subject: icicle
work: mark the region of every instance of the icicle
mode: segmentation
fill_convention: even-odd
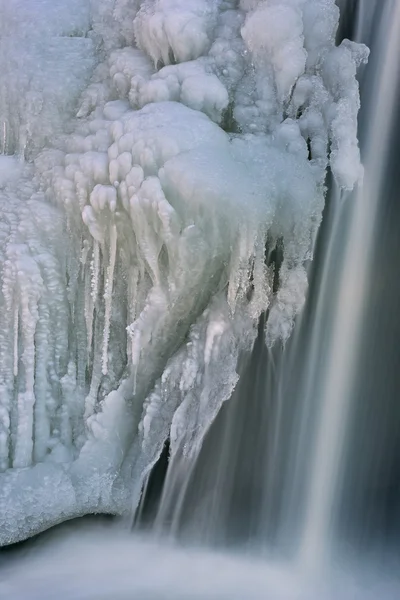
[[[84,419],[85,423],[94,412],[94,410],[98,396],[98,393],[101,381],[101,370],[100,357],[95,354],[94,357],[94,362],[92,375],[89,392],[85,399]]]
[[[0,472],[6,471],[9,465],[8,449],[9,445],[9,433],[7,423],[5,423],[6,419],[9,420],[9,416],[7,412],[7,417],[3,416],[3,427],[0,431]]]
[[[227,328],[227,324],[222,316],[213,319],[209,322],[206,333],[206,337],[204,347],[204,362],[205,366],[208,366],[211,360],[213,351],[214,349],[214,345],[218,344],[218,340],[222,337]]]
[[[88,290],[85,283],[85,315],[87,338],[87,353],[89,357],[91,351],[93,339],[93,331],[94,311],[98,294],[100,262],[100,249],[98,241],[94,241],[92,253],[92,258],[90,262],[90,286],[87,280]]]
[[[84,310],[85,314],[86,329],[87,335],[87,347],[88,363],[90,355],[92,346],[93,330],[94,304],[91,291],[91,281],[90,272],[85,268],[85,306]]]
[[[265,265],[265,255],[266,235],[261,232],[255,245],[252,276],[253,284],[253,293],[248,307],[249,315],[256,320],[262,312],[267,310],[270,301],[270,297],[272,290],[272,280],[273,272]]]
[[[136,320],[136,316],[137,295],[137,291],[139,280],[139,267],[134,267],[128,279],[128,288],[127,292],[128,296],[128,320],[127,327]],[[127,352],[128,360],[132,361],[132,344],[133,342],[130,336],[128,334],[127,341]]]
[[[19,308],[17,303],[14,310],[14,331],[13,354],[13,371],[14,377],[18,377],[18,336],[19,314]]]
[[[8,136],[7,134],[8,124],[6,120],[3,120],[2,135],[2,142],[0,150],[0,154],[7,154],[8,146]]]
[[[235,312],[237,303],[245,296],[247,286],[249,281],[251,258],[253,252],[254,242],[254,231],[250,228],[242,224],[242,230],[239,234],[234,251],[230,271],[230,276],[228,286],[228,301],[232,314]]]
[[[81,273],[81,279],[83,280],[86,271],[85,269],[86,263],[87,265],[87,260],[90,249],[90,245],[88,241],[89,240],[84,240],[82,245],[81,252],[81,256],[80,261],[82,266]]]
[[[108,348],[110,329],[111,308],[112,304],[113,281],[116,257],[117,237],[117,232],[116,225],[113,223],[110,233],[110,251],[109,266],[107,270],[107,277],[104,294],[105,306],[103,341],[102,364],[102,371],[103,375],[106,375],[108,371]]]
[[[133,395],[137,394],[136,393],[136,389],[137,367],[139,362],[141,350],[141,338],[142,338],[140,329],[134,327],[134,323],[133,325],[128,326],[127,330],[131,340],[131,353],[133,380]]]
[[[14,467],[26,467],[32,465],[33,439],[34,405],[35,404],[34,383],[35,347],[35,343],[34,338],[37,320],[37,306],[30,306],[30,301],[28,296],[24,295],[21,299],[22,310],[21,321],[23,344],[22,360],[24,368],[25,379],[24,384],[25,390],[18,393],[17,404],[18,418],[15,454],[13,464]]]
[[[91,272],[92,276],[91,287],[91,292],[94,306],[97,299],[99,283],[100,256],[100,250],[99,243],[95,240],[93,248],[93,257],[91,263]]]
[[[51,434],[51,412],[49,409],[49,400],[53,407],[53,400],[51,391],[51,387],[48,380],[47,373],[52,372],[56,378],[56,375],[51,351],[54,346],[54,339],[51,334],[52,328],[52,324],[49,301],[40,303],[38,320],[35,335],[35,397],[33,431],[34,435],[33,456],[34,462],[41,462],[45,460],[48,451]],[[56,404],[54,401],[54,412],[56,409]]]

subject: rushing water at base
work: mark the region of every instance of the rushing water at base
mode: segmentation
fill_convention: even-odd
[[[278,563],[258,555],[225,553],[201,549],[185,548],[130,535],[113,527],[91,527],[74,524],[32,546],[26,553],[19,552],[16,561],[10,560],[3,568],[0,583],[0,597],[16,600],[118,600],[349,600],[375,600],[379,598],[395,600],[399,584],[391,576],[389,563],[377,572],[352,563],[311,579],[291,564]]]

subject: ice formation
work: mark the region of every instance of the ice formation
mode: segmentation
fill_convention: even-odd
[[[339,186],[350,190],[362,176],[357,139],[358,86],[355,69],[367,59],[368,49],[345,40],[338,48],[334,45],[339,13],[334,0],[90,0],[12,0],[1,6],[0,177],[0,369],[0,543],[21,539],[65,519],[90,512],[127,513],[138,500],[142,482],[170,437],[172,454],[195,455],[212,420],[236,384],[238,354],[252,347],[260,314],[268,310],[267,344],[286,343],[305,299],[308,267],[324,204],[326,170],[330,167]],[[280,266],[266,260],[278,243],[283,252]]]

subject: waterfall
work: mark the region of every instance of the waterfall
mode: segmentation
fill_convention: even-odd
[[[251,355],[242,356],[239,382],[228,405],[224,406],[212,427],[198,458],[190,463],[178,458],[172,460],[167,469],[156,520],[156,531],[165,530],[207,543],[229,544],[238,539],[264,548],[269,554],[284,553],[298,561],[301,569],[318,571],[330,564],[342,545],[340,529],[341,514],[347,510],[342,506],[347,466],[352,463],[350,435],[361,436],[352,426],[355,416],[355,400],[363,388],[363,375],[358,367],[365,337],[368,300],[379,218],[379,205],[385,184],[384,169],[387,164],[398,89],[396,56],[399,42],[398,8],[389,1],[378,10],[375,5],[358,4],[354,22],[356,36],[372,44],[375,54],[363,78],[364,104],[361,115],[363,147],[364,179],[355,192],[341,192],[332,180],[315,262],[313,266],[308,304],[298,321],[291,339],[283,350],[266,348],[262,325]],[[373,15],[376,23],[371,31]]]
[[[320,400],[321,404],[321,415],[316,440],[304,530],[303,551],[307,559],[315,561],[316,556],[323,556],[325,543],[332,525],[332,512],[340,479],[341,463],[345,457],[346,435],[355,383],[356,358],[359,354],[365,315],[365,304],[371,271],[372,254],[376,241],[376,224],[383,181],[383,170],[386,163],[395,103],[398,97],[399,72],[396,57],[400,49],[400,7],[394,3],[388,2],[383,8],[383,13],[377,35],[376,48],[380,58],[379,66],[375,65],[377,72],[372,73],[366,87],[370,96],[368,100],[368,121],[364,153],[365,180],[352,199],[353,204],[347,231],[338,287],[338,293],[334,308],[332,331]]]
[[[50,0],[12,0],[0,7],[0,427],[0,546],[27,540],[26,579],[18,580],[19,560],[7,562],[0,594],[42,599],[59,584],[66,599],[132,593],[138,598],[229,599],[393,598],[399,585],[391,565],[396,562],[400,493],[400,414],[394,399],[398,382],[394,357],[396,320],[395,253],[387,250],[396,239],[395,219],[389,224],[384,207],[394,205],[397,105],[400,87],[400,5],[394,0]],[[92,530],[78,524],[48,534],[48,545],[41,550],[33,536],[71,519],[94,514],[114,515],[121,524]]]

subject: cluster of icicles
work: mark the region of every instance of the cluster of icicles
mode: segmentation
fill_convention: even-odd
[[[5,156],[0,164],[0,366],[0,494],[0,542],[23,538],[64,518],[92,511],[126,512],[132,505],[132,487],[138,490],[169,437],[172,453],[195,454],[223,402],[229,399],[238,378],[236,369],[239,352],[251,349],[260,315],[269,309],[266,337],[269,344],[287,339],[306,296],[308,265],[324,205],[325,177],[329,165],[340,187],[351,189],[361,177],[356,130],[359,101],[356,68],[367,59],[367,48],[347,41],[334,46],[339,13],[333,0],[100,0],[82,19],[83,33],[67,39],[74,45],[69,62],[64,59],[69,22],[57,23],[47,42],[55,49],[58,39],[64,56],[56,86],[50,76],[42,87],[23,75],[23,61],[17,61],[15,93],[25,97],[23,109],[10,92],[0,100],[9,117],[3,122],[4,146],[26,154],[29,165]],[[274,266],[266,258],[278,243],[283,251],[277,290],[273,290]],[[88,77],[81,61],[90,53],[97,65],[78,101],[77,89]],[[51,2],[43,0],[36,6],[44,21]],[[53,131],[39,136],[41,122],[48,124],[50,113]],[[29,486],[30,493],[15,500],[16,490]],[[63,1],[69,15],[76,0]],[[76,117],[63,117],[74,105]]]

